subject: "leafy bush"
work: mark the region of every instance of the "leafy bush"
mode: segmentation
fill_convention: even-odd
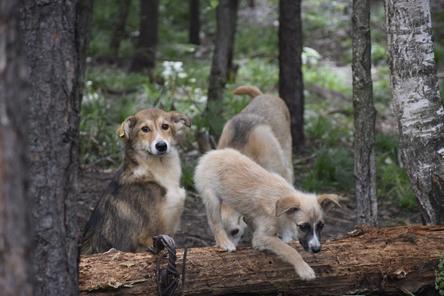
[[[444,296],[444,256],[440,261],[437,268],[436,273],[435,287],[436,289],[439,293],[439,295]]]

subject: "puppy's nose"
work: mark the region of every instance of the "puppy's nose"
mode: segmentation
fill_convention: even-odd
[[[319,246],[314,246],[316,247],[312,247],[311,250],[313,253],[317,253],[321,251],[321,247]]]
[[[167,143],[163,141],[160,141],[155,144],[155,146],[156,150],[160,152],[166,152],[166,151],[168,147],[167,148]]]

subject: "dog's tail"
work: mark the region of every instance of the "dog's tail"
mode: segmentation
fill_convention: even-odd
[[[250,96],[253,98],[262,94],[262,93],[258,88],[253,86],[245,85],[246,86],[241,86],[236,88],[233,92],[236,95],[245,95],[245,94]]]

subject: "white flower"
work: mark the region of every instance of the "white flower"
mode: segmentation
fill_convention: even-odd
[[[182,67],[183,63],[180,61],[176,62],[172,62],[172,65],[173,67],[176,72],[180,72],[182,71]]]

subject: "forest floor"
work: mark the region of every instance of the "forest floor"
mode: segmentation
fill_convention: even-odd
[[[205,100],[212,45],[210,32],[202,37],[202,46],[193,48],[186,44],[186,35],[181,28],[187,25],[172,28],[178,23],[162,17],[157,75],[162,83],[150,81],[147,76],[127,72],[131,50],[131,40],[125,40],[118,58],[105,55],[108,43],[103,40],[107,33],[104,23],[113,18],[106,14],[109,1],[99,0],[96,9],[95,24],[88,65],[86,93],[82,104],[81,127],[81,154],[83,167],[80,178],[79,209],[78,213],[80,228],[83,229],[93,208],[108,184],[120,162],[120,145],[114,130],[124,118],[137,110],[148,106],[166,90],[165,98],[174,98],[163,106],[174,106],[193,117],[194,128],[186,137],[181,148],[183,183],[188,192],[180,230],[176,237],[178,246],[192,247],[213,245],[213,237],[208,226],[204,206],[193,189],[192,175],[195,164],[199,156],[194,138],[195,130],[203,127],[199,119]],[[294,156],[295,181],[296,187],[313,192],[338,193],[345,198],[340,208],[332,209],[326,216],[326,226],[323,239],[336,238],[355,228],[355,210],[353,164],[353,114],[351,98],[351,65],[350,10],[348,1],[303,1],[304,41],[305,127],[307,141],[303,151]],[[382,1],[374,1],[372,9],[372,68],[375,106],[377,110],[376,130],[377,186],[379,226],[388,226],[421,223],[421,217],[406,175],[402,167],[397,149],[397,125],[390,107],[391,96],[384,29],[384,14]],[[242,5],[239,12],[235,62],[240,66],[236,79],[227,85],[225,113],[221,119],[226,120],[243,108],[248,101],[240,98],[234,98],[230,91],[235,85],[254,84],[266,92],[277,93],[277,9],[268,1],[257,0],[255,10]],[[443,54],[444,50],[443,25],[444,6],[434,2],[434,25],[442,29],[434,31],[437,42],[438,72],[444,72]],[[183,61],[183,67],[171,78],[162,77],[162,61]],[[176,1],[165,1],[166,9],[173,16],[186,8]],[[208,20],[203,30],[212,31],[207,27],[214,26],[208,19],[215,12],[208,8],[203,18]],[[138,23],[130,18],[129,23]],[[443,77],[439,82],[444,86]],[[175,43],[168,40],[180,40]]]

